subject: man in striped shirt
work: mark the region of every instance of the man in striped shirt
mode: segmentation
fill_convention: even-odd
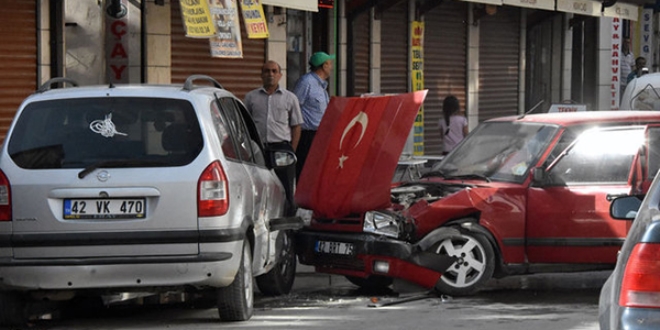
[[[329,102],[329,96],[327,90],[328,84],[327,79],[331,76],[333,65],[333,61],[336,55],[330,55],[324,52],[317,52],[312,55],[309,60],[310,72],[300,77],[294,89],[294,92],[298,98],[303,118],[302,131],[298,147],[296,150],[297,158],[296,173],[298,178],[299,177],[303,167],[316,132]]]

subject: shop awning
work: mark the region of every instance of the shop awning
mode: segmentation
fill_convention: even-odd
[[[555,0],[503,0],[503,5],[507,5],[530,8],[536,9],[551,10],[551,11],[555,10]]]
[[[607,17],[618,17],[622,19],[637,21],[639,18],[639,6],[632,4],[617,2],[613,6],[605,8],[603,15]]]
[[[262,0],[262,5],[269,5],[288,8],[293,9],[307,11],[318,12],[318,0],[294,0],[296,1],[288,0]]]

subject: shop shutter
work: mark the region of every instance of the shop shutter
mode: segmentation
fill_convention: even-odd
[[[353,74],[353,90],[352,95],[357,96],[370,92],[370,78],[369,74],[370,70],[370,11],[366,11],[355,17],[352,23],[353,32],[353,42],[352,46],[353,52],[351,62],[352,60]]]
[[[211,76],[219,82],[223,87],[242,99],[249,91],[262,85],[260,74],[261,68],[265,60],[265,39],[248,39],[241,17],[241,33],[243,52],[243,58],[239,59],[223,58],[214,58],[210,56],[209,39],[186,38],[181,16],[179,1],[171,1],[171,83],[183,83],[188,76],[195,74],[203,74]]]
[[[495,117],[507,115],[514,115],[518,113],[519,68],[520,26],[520,9],[516,7],[503,7],[498,7],[495,15],[482,17],[479,21],[480,38],[479,53],[479,122]]]
[[[425,14],[424,49],[424,85],[429,91],[424,104],[424,155],[440,155],[443,151],[438,127],[439,121],[442,117],[442,102],[447,95],[454,95],[459,99],[461,108],[465,110],[466,100],[467,70],[467,3],[462,1],[445,2]]]
[[[0,54],[0,71],[2,75],[0,82],[0,138],[4,139],[14,116],[23,99],[33,93],[37,88],[37,38],[36,1],[29,1],[1,0],[0,4],[2,8],[0,15],[0,43],[2,47]]]
[[[408,76],[408,56],[409,52],[408,39],[409,32],[408,13],[408,1],[403,1],[385,11],[381,15],[381,93],[407,93],[409,81]]]

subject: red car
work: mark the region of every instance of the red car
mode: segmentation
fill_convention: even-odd
[[[481,123],[460,145],[418,181],[404,183],[389,189],[397,160],[369,157],[352,168],[344,161],[342,171],[326,171],[330,164],[305,167],[296,195],[301,206],[315,211],[311,221],[297,236],[297,249],[300,263],[315,266],[316,271],[344,275],[358,286],[379,287],[390,285],[393,278],[401,278],[446,294],[465,295],[477,291],[492,277],[543,272],[562,272],[613,269],[630,223],[612,219],[609,212],[611,199],[616,196],[645,193],[660,165],[660,112],[616,111],[591,111],[575,113],[539,114],[498,118]],[[376,136],[370,142],[369,155],[378,155],[392,146],[399,147],[408,135]],[[357,178],[369,177],[367,181],[357,180],[348,192],[343,186],[323,187],[323,182],[339,182],[352,171],[360,173]],[[330,153],[334,139],[313,142],[320,153]],[[336,121],[320,128],[332,132],[341,131]],[[373,192],[372,186],[380,187],[388,193]],[[310,180],[320,176],[326,181]]]

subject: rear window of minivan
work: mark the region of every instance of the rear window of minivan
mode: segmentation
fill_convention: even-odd
[[[16,120],[16,124],[8,140],[8,152],[13,161],[21,168],[31,169],[82,168],[103,162],[105,167],[145,167],[180,166],[188,164],[197,157],[203,146],[203,140],[198,119],[191,103],[185,100],[162,98],[107,97],[105,98],[82,98],[41,101],[28,104]]]

